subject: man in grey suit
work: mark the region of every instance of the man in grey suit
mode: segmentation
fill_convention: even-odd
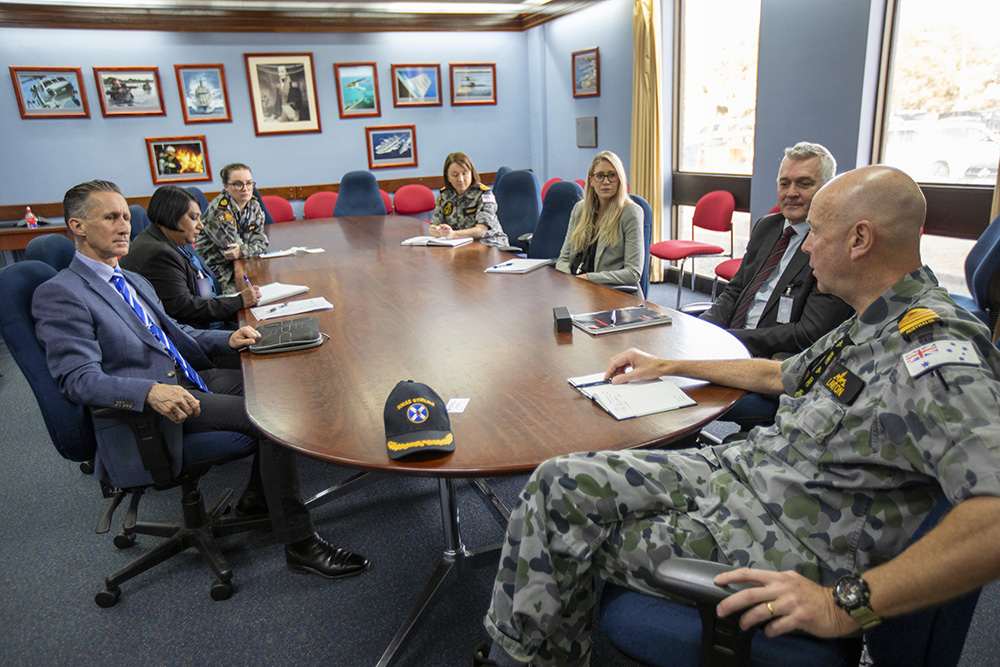
[[[816,143],[800,142],[786,150],[778,172],[777,189],[780,212],[763,217],[755,223],[739,270],[713,305],[700,317],[726,329],[742,342],[754,357],[782,358],[799,353],[847,318],[852,310],[838,297],[820,291],[806,255],[800,248],[810,228],[807,218],[813,196],[836,173],[836,160],[826,148]],[[743,432],[753,425],[772,421],[777,405],[775,400],[760,394],[748,394],[722,419],[738,422]]]
[[[165,432],[176,475],[183,457],[183,432],[237,431],[257,440],[258,454],[248,487],[236,508],[238,515],[270,514],[276,538],[284,544],[289,570],[335,578],[357,575],[369,567],[367,558],[330,544],[317,535],[308,512],[299,498],[295,454],[263,437],[250,422],[244,409],[242,376],[239,370],[213,368],[208,355],[232,353],[253,343],[260,334],[248,325],[236,331],[200,330],[176,323],[164,312],[153,288],[142,276],[118,268],[118,259],[129,251],[130,220],[128,205],[115,184],[105,181],[90,181],[68,190],[62,203],[67,226],[74,234],[77,252],[70,266],[36,289],[32,304],[38,338],[45,350],[49,369],[68,399],[81,405],[141,411],[149,409],[167,418]],[[136,445],[111,431],[99,433],[94,473],[106,477],[110,471],[121,486],[151,483],[151,475],[137,464],[130,466],[114,453]]]

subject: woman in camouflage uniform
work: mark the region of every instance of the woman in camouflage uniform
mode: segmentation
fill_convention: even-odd
[[[449,239],[458,238],[480,239],[484,243],[497,246],[509,246],[507,237],[498,221],[496,199],[489,187],[481,183],[480,178],[470,158],[460,151],[447,155],[444,165],[444,175],[445,185],[441,190],[431,222],[430,231],[431,236]]]

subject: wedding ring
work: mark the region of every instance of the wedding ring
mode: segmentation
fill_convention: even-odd
[[[766,606],[770,613],[772,619],[776,617],[777,615],[773,609],[771,602],[771,601],[766,602]]]

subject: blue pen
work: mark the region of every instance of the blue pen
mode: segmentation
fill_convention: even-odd
[[[266,314],[270,314],[278,311],[284,308],[289,304],[285,303],[284,303],[277,306],[275,306],[269,309],[264,313]]]
[[[250,281],[246,274],[243,274],[243,277],[245,281],[249,287],[253,288],[253,284]]]
[[[513,265],[513,262],[506,262],[506,263],[493,266],[492,268],[495,269],[499,268]]]

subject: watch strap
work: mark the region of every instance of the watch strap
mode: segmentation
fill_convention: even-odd
[[[881,624],[882,620],[868,605],[862,605],[848,612],[855,621],[858,622],[862,629],[865,630],[875,627]]]

